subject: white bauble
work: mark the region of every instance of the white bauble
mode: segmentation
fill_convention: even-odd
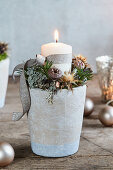
[[[13,147],[8,143],[6,142],[0,142],[0,167],[9,165],[13,160],[14,159],[14,155],[15,155]]]

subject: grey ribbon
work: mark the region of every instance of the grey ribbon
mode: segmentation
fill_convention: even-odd
[[[72,54],[71,53],[69,54],[55,54],[47,56],[47,58],[48,60],[53,62],[53,64],[58,64],[67,63],[71,63],[72,61]]]
[[[20,64],[15,67],[13,71],[13,79],[14,77],[14,72],[20,69],[22,70],[22,72],[20,78],[20,97],[23,109],[23,110],[22,114],[21,112],[14,112],[13,115],[12,120],[17,121],[21,119],[25,113],[28,113],[30,108],[31,103],[30,98],[29,88],[26,82],[25,73],[24,73],[26,68],[29,67],[33,66],[34,65],[38,64],[37,61],[38,60],[32,59],[28,60],[25,64]]]

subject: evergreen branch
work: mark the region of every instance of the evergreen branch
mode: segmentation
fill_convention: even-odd
[[[74,77],[76,77],[74,78],[80,81],[86,82],[87,80],[91,80],[93,76],[92,71],[90,68],[81,69],[77,68],[76,67],[77,71]]]

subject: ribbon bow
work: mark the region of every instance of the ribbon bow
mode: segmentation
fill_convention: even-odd
[[[20,69],[22,70],[22,72],[20,78],[20,97],[23,109],[23,112],[14,112],[12,118],[12,120],[17,121],[21,119],[26,112],[28,114],[31,104],[30,95],[29,89],[28,85],[26,81],[25,75],[24,73],[26,68],[31,67],[34,65],[38,64],[36,59],[32,59],[28,60],[25,64],[20,64],[15,67],[13,71],[13,79],[15,79],[14,73]]]

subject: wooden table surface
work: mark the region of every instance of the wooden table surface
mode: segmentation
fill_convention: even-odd
[[[27,119],[25,115],[19,122],[14,122],[11,120],[13,111],[22,111],[22,108],[19,97],[19,82],[14,83],[11,79],[9,81],[5,107],[2,109],[0,109],[0,141],[6,141],[10,143],[14,147],[15,153],[15,158],[12,164],[1,169],[18,170],[37,170],[35,169],[44,170],[105,170],[103,169],[109,170],[109,169],[113,170],[113,127],[105,127],[99,122],[98,118],[98,114],[100,110],[103,105],[100,98],[101,94],[98,83],[97,77],[94,76],[93,80],[89,82],[87,90],[87,96],[91,97],[94,101],[95,105],[94,111],[90,117],[84,119],[83,126],[80,143],[79,151],[74,155],[62,158],[47,158],[38,156],[32,153],[30,146],[30,140],[28,128]]]

